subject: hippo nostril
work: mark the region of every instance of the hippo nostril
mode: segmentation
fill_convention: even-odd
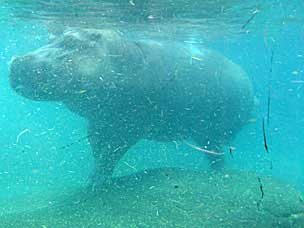
[[[33,67],[33,62],[34,64],[37,60],[37,58],[36,58],[32,55],[26,55],[24,56],[23,56],[19,58],[17,59],[19,59],[19,63],[24,67],[27,68],[31,68],[32,65]]]
[[[22,85],[18,85],[15,87],[14,88],[17,92],[22,90],[23,88],[24,90],[24,86]]]

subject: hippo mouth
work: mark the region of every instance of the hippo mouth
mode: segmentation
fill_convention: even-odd
[[[43,67],[36,68],[32,68],[33,65],[31,57],[27,56],[25,57],[15,57],[12,61],[10,67],[10,78],[9,76],[11,86],[17,93],[27,98],[35,100],[39,100],[44,96],[41,96],[43,91],[41,88],[42,83],[41,82],[42,71]],[[48,92],[44,91],[44,94]]]
[[[17,93],[29,99],[41,101],[56,101],[61,100],[64,94],[64,90],[62,88],[58,88],[58,83],[55,83],[60,75],[52,71],[52,67],[46,62],[41,61],[39,62],[34,59],[30,54],[26,56],[16,57],[12,59],[10,66],[10,74],[9,78],[11,86]]]

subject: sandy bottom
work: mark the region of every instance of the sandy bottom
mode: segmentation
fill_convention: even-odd
[[[1,214],[0,227],[11,228],[71,228],[120,227],[124,228],[129,227],[139,228],[150,227],[187,227],[191,228],[200,227],[216,228],[227,227],[235,228],[254,227],[272,228],[276,227],[289,228],[304,227],[304,199],[299,192],[289,186],[268,177],[259,177],[252,173],[228,171],[211,173],[202,171],[193,171],[174,168],[165,168],[142,172],[128,176],[115,179],[111,185],[106,186],[97,193],[88,193],[81,191],[61,197],[56,200],[38,204],[35,210]]]

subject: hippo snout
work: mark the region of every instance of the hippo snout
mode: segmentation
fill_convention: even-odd
[[[56,72],[52,71],[52,65],[46,61],[38,60],[38,58],[33,55],[29,54],[24,56],[14,57],[10,64],[10,71],[9,78],[11,87],[19,94],[27,98],[34,100],[61,100],[63,95],[62,93],[58,93],[58,87],[56,87],[56,81],[59,76]],[[49,82],[52,81],[52,83]]]
[[[12,58],[12,60],[10,64],[10,73],[9,78],[11,87],[19,94],[28,97],[26,93],[24,91],[28,90],[28,87],[33,87],[33,82],[29,76],[30,72],[28,71],[32,71],[29,66],[31,66],[31,62],[33,57],[29,56],[25,56],[23,57],[16,57]]]

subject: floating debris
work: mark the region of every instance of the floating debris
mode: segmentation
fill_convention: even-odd
[[[271,51],[270,64],[270,68],[269,72],[272,73],[273,69],[273,63],[274,55],[274,51],[272,47]]]
[[[194,149],[200,151],[204,153],[215,155],[224,155],[224,153],[220,152],[213,151],[202,148],[189,143],[186,141],[185,142],[184,140],[185,144]]]
[[[270,112],[271,98],[271,92],[270,85],[268,86],[268,90],[267,105],[267,124],[269,125],[270,116]]]
[[[274,169],[273,168],[273,163],[271,159],[270,164],[270,170]]]
[[[16,144],[18,144],[21,136],[28,132],[30,132],[30,130],[26,128],[26,129],[23,130],[17,135],[16,140]]]
[[[298,75],[300,73],[297,71],[293,71],[292,74],[294,75]]]
[[[266,134],[265,127],[265,122],[263,117],[262,125],[263,135],[264,143],[264,147],[267,153],[269,153],[269,150],[267,142]]]
[[[87,92],[87,90],[81,90],[77,93],[82,94]]]
[[[133,166],[126,162],[123,162],[125,165],[132,169],[136,172],[138,172],[138,171],[135,166]]]
[[[304,82],[304,80],[291,80],[291,83],[299,84],[303,84]]]
[[[174,140],[172,141],[175,145],[176,150],[179,150],[179,146],[177,141]]]
[[[135,6],[135,2],[134,4],[133,0],[130,0],[129,3],[130,5]]]
[[[259,211],[260,210],[260,206],[264,197],[264,192],[262,182],[261,183],[261,179],[262,178],[258,177],[259,186],[261,194],[261,198],[260,199],[257,203],[257,207]]]
[[[242,27],[242,29],[245,29],[247,26],[255,17],[259,12],[260,12],[257,8],[252,14],[251,16],[245,23]]]
[[[85,140],[91,137],[93,135],[87,135],[83,137],[82,137],[75,141],[65,145],[58,148],[58,150],[61,150],[66,149],[72,146]]]
[[[274,55],[274,51],[272,48],[271,52],[270,61],[269,78],[268,89],[267,106],[267,123],[269,126],[270,117],[270,113],[271,97],[271,89],[270,80],[273,70],[273,63]]]
[[[256,123],[257,121],[257,119],[255,118],[251,118],[249,119],[248,119],[247,123]]]
[[[203,59],[199,57],[193,56],[190,57],[193,59],[199,61],[203,61]]]
[[[229,153],[232,158],[234,158],[233,152],[235,149],[235,147],[230,146],[229,149]]]
[[[304,200],[300,194],[298,197],[300,202],[303,204],[304,204]]]

